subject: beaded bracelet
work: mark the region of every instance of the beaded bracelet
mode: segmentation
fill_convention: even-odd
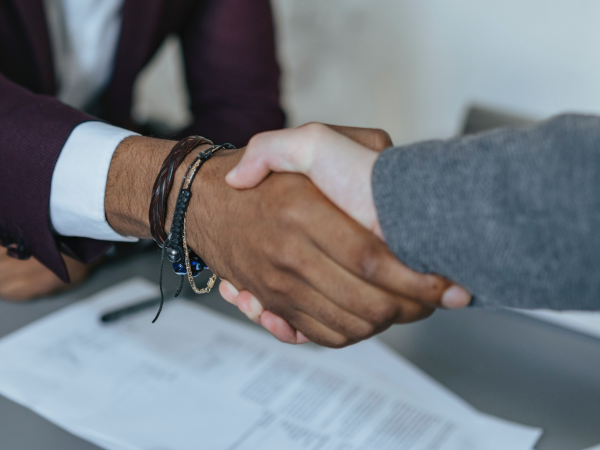
[[[235,149],[236,147],[228,143],[221,145],[214,145],[200,152],[189,166],[183,178],[176,204],[170,231],[163,243],[160,273],[160,280],[161,302],[156,316],[153,323],[157,320],[162,310],[164,299],[162,284],[162,277],[165,255],[173,265],[173,269],[176,274],[181,276],[181,283],[175,295],[176,298],[182,290],[184,277],[187,276],[192,290],[198,294],[205,294],[210,292],[216,281],[216,275],[212,275],[204,289],[199,289],[196,285],[194,279],[204,270],[209,268],[204,261],[188,247],[186,233],[186,221],[187,209],[192,196],[191,186],[201,166],[217,152],[222,149]]]

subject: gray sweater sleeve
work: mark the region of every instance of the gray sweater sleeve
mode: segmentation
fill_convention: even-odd
[[[600,117],[564,115],[527,129],[503,129],[482,134],[445,141],[433,141],[385,150],[378,159],[373,172],[373,188],[378,215],[387,243],[398,258],[415,270],[443,275],[469,289],[475,295],[473,306],[591,310],[600,310]]]

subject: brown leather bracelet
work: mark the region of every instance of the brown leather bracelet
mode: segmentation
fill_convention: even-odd
[[[150,228],[152,236],[161,248],[167,238],[165,227],[168,197],[173,185],[175,172],[180,165],[193,149],[203,144],[213,145],[213,142],[201,136],[189,136],[179,141],[173,148],[165,159],[161,167],[153,188],[149,212],[149,218]]]

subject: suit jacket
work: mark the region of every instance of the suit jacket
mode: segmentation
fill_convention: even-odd
[[[244,145],[252,135],[258,132],[282,127],[284,119],[279,103],[279,70],[275,55],[274,32],[269,0],[125,0],[122,13],[122,28],[112,78],[101,100],[106,121],[114,125],[133,130],[137,128],[131,117],[133,84],[137,76],[155,53],[168,34],[180,35],[184,53],[186,75],[195,122],[184,134],[200,134],[208,136],[215,141]],[[49,203],[51,179],[55,163],[66,140],[74,128],[92,117],[58,102],[54,97],[57,90],[50,44],[42,0],[0,0],[0,245],[11,247],[13,255],[25,257],[32,254],[64,280],[69,279],[59,252],[66,253],[87,263],[102,255],[110,244],[88,239],[57,237],[52,233],[49,221]]]

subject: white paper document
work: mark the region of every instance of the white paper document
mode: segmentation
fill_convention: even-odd
[[[69,431],[107,449],[116,450],[471,450],[531,450],[542,431],[483,415],[374,340],[340,351],[323,350],[283,345],[259,330],[186,301],[170,301],[156,324],[150,324],[155,311],[149,311],[106,326],[98,322],[101,314],[115,308],[157,295],[156,285],[136,279],[63,309],[0,340],[0,393],[26,406]]]
[[[600,338],[600,312],[584,311],[557,311],[541,310],[531,311],[521,310],[520,312],[543,321],[549,322],[556,325],[598,338]]]

